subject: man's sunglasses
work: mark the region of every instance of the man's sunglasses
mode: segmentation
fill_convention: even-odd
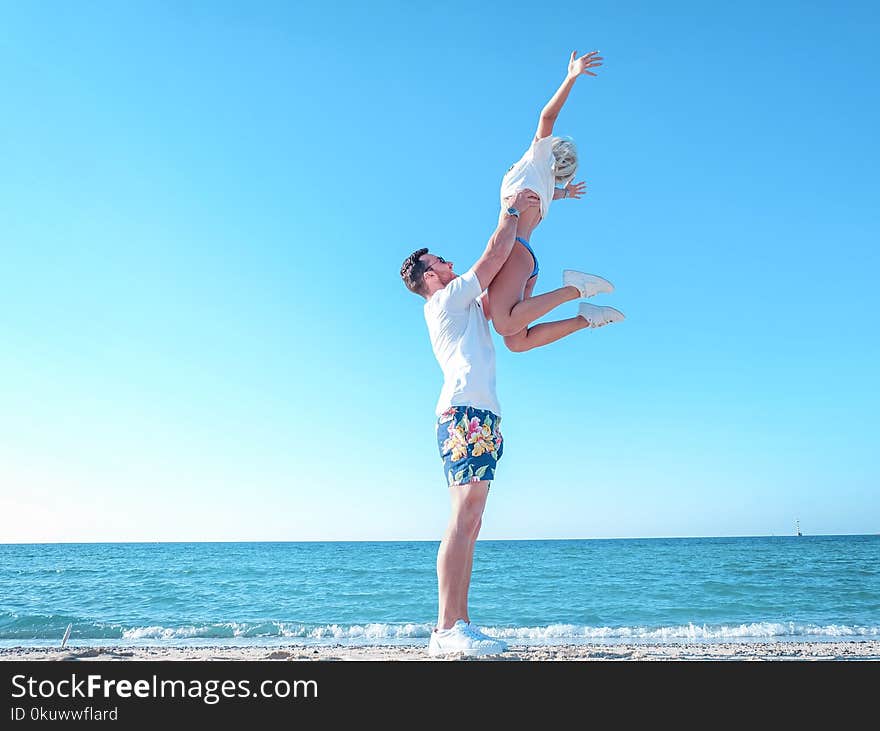
[[[433,266],[436,264],[445,264],[448,262],[441,256],[437,256],[436,259],[438,260],[434,262],[434,263],[427,267],[426,267],[425,271],[429,271],[432,270]]]

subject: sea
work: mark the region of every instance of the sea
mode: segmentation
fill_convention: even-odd
[[[0,544],[0,646],[59,646],[69,626],[68,646],[399,645],[425,645],[437,616],[436,541],[417,542],[319,542]],[[523,645],[769,641],[807,642],[880,639],[880,535],[804,536],[553,540],[480,540],[476,545],[469,601],[471,620],[489,634]]]

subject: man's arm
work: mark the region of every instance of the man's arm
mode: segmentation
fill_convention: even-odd
[[[576,59],[576,51],[573,51],[570,58],[566,78],[545,106],[541,112],[535,138],[539,140],[551,135],[558,116],[575,82],[580,75],[597,76],[588,69],[601,66],[602,57],[597,56],[598,50],[588,53]]]
[[[473,267],[482,290],[487,289],[509,256],[515,241],[518,217],[514,215],[508,215],[503,211],[498,226],[492,235],[482,255]],[[521,190],[517,194],[511,206],[522,212],[529,208],[540,206],[540,199],[532,190]]]

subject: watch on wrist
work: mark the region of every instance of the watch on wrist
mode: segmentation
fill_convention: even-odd
[[[520,211],[514,207],[508,207],[507,211],[505,212],[509,215],[514,216],[518,218],[520,214]]]

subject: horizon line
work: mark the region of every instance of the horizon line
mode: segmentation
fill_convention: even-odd
[[[218,540],[150,540],[146,539],[134,540],[64,541],[31,541],[1,542],[0,546],[93,545],[175,544],[211,544],[310,543],[440,543],[440,538],[430,539],[240,539]],[[594,537],[535,538],[479,538],[477,542],[524,542],[559,541],[644,540],[676,540],[699,539],[748,538],[851,537],[880,537],[880,533],[816,533],[799,535],[795,533],[773,534],[721,535],[710,536],[694,535]]]

